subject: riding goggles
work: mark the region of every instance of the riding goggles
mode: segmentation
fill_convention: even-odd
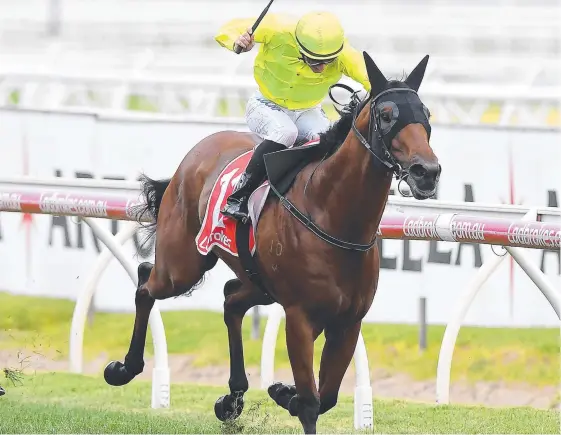
[[[325,64],[329,64],[335,61],[338,58],[333,58],[325,60],[318,60],[310,58],[305,55],[301,53],[302,59],[307,65],[312,66],[317,66]]]

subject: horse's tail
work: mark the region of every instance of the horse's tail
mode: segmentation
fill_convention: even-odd
[[[134,208],[133,213],[135,220],[145,228],[147,235],[144,241],[140,243],[141,247],[153,237],[156,231],[157,220],[162,199],[165,192],[170,183],[171,179],[154,180],[142,174],[139,180],[141,184],[142,195],[144,199],[144,203],[139,205]],[[150,220],[149,223],[143,222],[147,216]]]

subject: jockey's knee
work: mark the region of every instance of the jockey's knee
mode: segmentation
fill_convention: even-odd
[[[308,141],[315,140],[320,138],[320,134],[326,132],[330,128],[331,124],[329,120],[322,110],[313,110],[308,112],[297,122],[297,126],[300,132],[299,135],[299,140],[303,139]]]
[[[312,141],[320,139],[320,133],[324,133],[322,132],[307,132],[298,140],[311,141]]]
[[[286,125],[268,134],[266,138],[286,146],[287,147],[291,147],[295,143],[298,136],[298,128],[294,125]]]

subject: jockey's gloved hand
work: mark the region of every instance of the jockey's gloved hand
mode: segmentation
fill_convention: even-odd
[[[341,109],[341,115],[350,114],[351,114],[355,111],[358,104],[358,102],[357,100],[353,98],[350,102]]]
[[[248,28],[246,32],[239,36],[236,40],[234,44],[234,48],[236,45],[242,48],[242,52],[247,52],[251,50],[254,46],[255,44],[254,37],[255,36],[250,33],[252,32],[251,28]]]

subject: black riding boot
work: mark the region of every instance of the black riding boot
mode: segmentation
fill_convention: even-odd
[[[266,171],[263,155],[282,150],[286,148],[284,145],[270,140],[264,140],[255,150],[245,172],[242,175],[234,191],[228,198],[225,206],[221,212],[228,217],[245,222],[248,218],[247,202],[251,193],[266,179]]]

